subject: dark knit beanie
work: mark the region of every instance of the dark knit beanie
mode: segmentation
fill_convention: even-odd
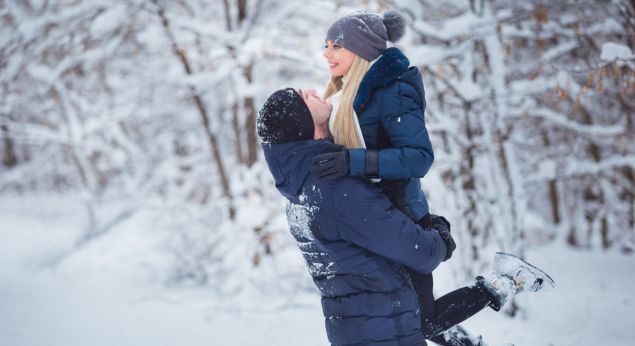
[[[274,92],[266,101],[258,114],[257,123],[257,131],[263,143],[268,143],[277,144],[296,141],[314,139],[314,126],[311,114],[302,97],[298,92],[291,88],[286,88]]]
[[[386,48],[386,41],[395,42],[399,40],[403,35],[405,31],[405,21],[404,17],[394,11],[387,11],[382,18],[378,13],[362,11],[364,12],[356,12],[338,19],[329,29],[327,33],[326,39],[353,52],[357,55],[369,61],[373,60],[380,56]]]

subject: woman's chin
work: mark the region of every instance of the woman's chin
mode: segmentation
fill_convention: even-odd
[[[340,77],[344,75],[338,71],[330,70],[330,73],[331,77]]]

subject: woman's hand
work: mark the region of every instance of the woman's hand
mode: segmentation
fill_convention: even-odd
[[[332,111],[333,105],[319,97],[315,89],[310,89],[306,90],[298,90],[302,96],[304,101],[312,116],[315,127],[321,129],[327,127],[328,121]]]
[[[350,164],[348,151],[343,146],[339,151],[325,153],[316,155],[312,160],[311,173],[318,179],[332,180],[347,176],[350,170]]]

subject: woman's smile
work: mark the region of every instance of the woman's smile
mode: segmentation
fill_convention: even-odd
[[[355,58],[355,54],[352,52],[336,44],[329,40],[325,45],[323,55],[327,61],[329,68],[330,74],[334,77],[343,76],[347,74]]]

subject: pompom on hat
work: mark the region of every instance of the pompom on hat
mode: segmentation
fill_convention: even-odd
[[[394,42],[398,41],[405,33],[406,22],[404,17],[395,11],[388,11],[382,16],[373,12],[361,11],[342,17],[332,24],[327,33],[326,38],[327,41],[332,41],[336,44],[349,50],[368,61],[374,60],[381,55],[387,46],[387,41]]]

